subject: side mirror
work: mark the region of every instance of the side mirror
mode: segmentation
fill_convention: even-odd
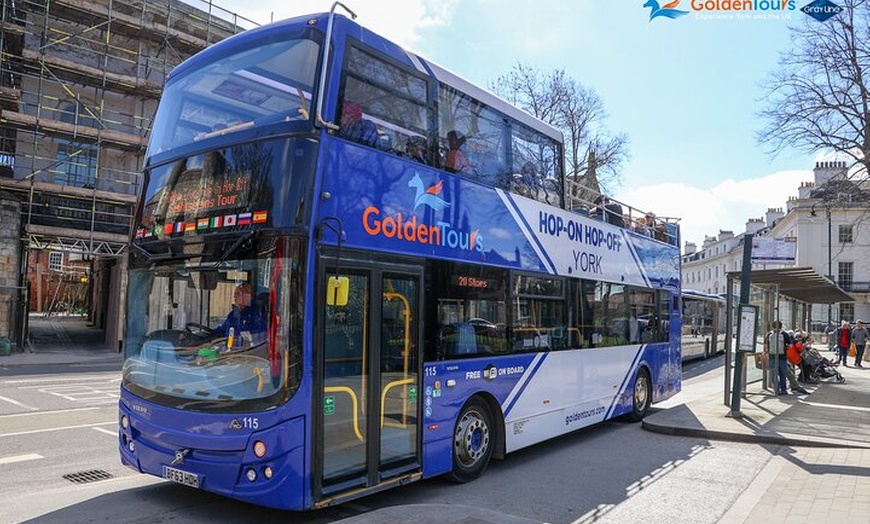
[[[348,301],[349,287],[349,277],[335,277],[333,276],[328,278],[327,285],[327,294],[326,301],[328,306],[346,306]]]

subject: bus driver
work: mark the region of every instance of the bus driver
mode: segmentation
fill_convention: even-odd
[[[233,306],[225,321],[214,329],[215,334],[228,337],[232,336],[237,337],[243,332],[255,333],[264,331],[265,328],[262,316],[257,308],[253,303],[251,285],[244,283],[237,286],[234,292]]]

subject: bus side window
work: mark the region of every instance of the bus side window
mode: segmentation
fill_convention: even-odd
[[[496,187],[502,183],[500,179],[510,169],[508,160],[509,152],[505,139],[509,136],[507,120],[503,114],[480,101],[446,84],[439,86],[439,112],[438,116],[439,146],[443,153],[442,161],[446,170]]]
[[[405,154],[403,136],[430,136],[431,110],[428,81],[420,72],[402,67],[383,59],[380,55],[353,45],[347,49],[348,57],[342,80],[344,88],[340,96],[343,102],[359,104],[361,120],[370,122],[366,126],[365,138],[353,139],[370,146],[397,155]],[[391,85],[389,89],[384,87],[387,82]]]

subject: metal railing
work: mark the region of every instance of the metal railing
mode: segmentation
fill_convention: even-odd
[[[680,243],[678,222],[680,218],[664,217],[658,216],[650,211],[643,211],[610,197],[571,179],[566,179],[565,209],[586,216],[595,216],[612,224],[621,226],[638,233],[679,247]],[[603,199],[619,205],[621,209],[621,216],[606,216],[610,210],[603,210],[603,214],[595,214],[600,210]]]

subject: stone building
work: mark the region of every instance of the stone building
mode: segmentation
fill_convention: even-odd
[[[141,188],[142,159],[164,79],[174,66],[206,46],[258,24],[224,10],[208,0],[2,0],[0,19],[0,227],[0,335],[7,333],[20,347],[26,339],[26,314],[57,304],[58,289],[48,284],[44,273],[52,262],[63,273],[61,281],[72,283],[83,270],[87,285],[86,311],[91,322],[106,331],[106,346],[115,346],[121,338],[122,310],[127,248],[137,195]]]
[[[830,321],[836,323],[842,320],[870,319],[870,204],[870,181],[849,176],[845,161],[817,162],[813,171],[813,181],[803,182],[797,190],[797,195],[788,198],[785,208],[768,208],[764,218],[752,218],[747,221],[745,232],[735,236],[732,231],[720,231],[718,236],[707,237],[701,247],[686,241],[682,258],[682,287],[720,295],[726,293],[727,273],[742,270],[744,236],[749,233],[776,238],[791,238],[796,240],[796,267],[812,268],[817,274],[827,277],[853,298],[853,302],[842,302],[832,306],[820,304],[812,305],[810,316],[813,331],[823,331]],[[773,269],[785,266],[772,264],[754,264],[752,269]]]

